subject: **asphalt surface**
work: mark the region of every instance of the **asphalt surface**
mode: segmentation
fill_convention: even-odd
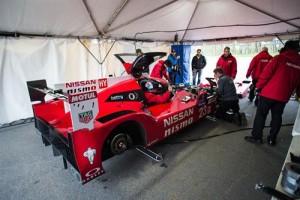
[[[164,157],[163,162],[156,162],[145,156],[136,150],[130,150],[121,155],[113,157],[103,163],[106,173],[98,178],[84,185],[78,183],[63,166],[62,157],[53,157],[52,148],[44,146],[39,135],[35,131],[33,122],[10,127],[0,128],[0,173],[0,200],[21,199],[32,200],[73,199],[98,199],[103,200],[130,199],[157,200],[155,199],[170,200],[193,199],[213,200],[228,199],[235,200],[271,199],[271,196],[261,191],[254,189],[256,183],[263,183],[268,186],[275,187],[279,176],[292,138],[291,133],[297,112],[299,103],[292,100],[287,104],[283,118],[283,126],[278,137],[278,145],[272,148],[266,144],[260,145],[255,145],[245,142],[243,137],[250,134],[256,107],[245,98],[240,101],[241,109],[246,113],[248,121],[247,127],[239,127],[235,125],[221,120],[215,121],[205,119],[185,129],[178,134],[173,136],[161,143],[154,146],[152,150],[161,153]],[[266,137],[270,129],[267,126],[264,133]],[[269,126],[269,117],[266,125]]]

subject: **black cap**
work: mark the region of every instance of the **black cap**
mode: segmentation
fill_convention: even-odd
[[[164,63],[165,65],[166,63],[167,67],[171,67],[172,66],[172,62],[169,60],[165,60]]]
[[[172,49],[171,52],[176,52],[176,50],[174,49]]]
[[[284,46],[284,49],[287,50],[295,50],[299,51],[300,50],[299,41],[300,40],[290,40],[286,42]]]

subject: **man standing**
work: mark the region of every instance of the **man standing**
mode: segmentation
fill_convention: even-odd
[[[256,86],[256,84],[260,75],[265,67],[269,62],[272,58],[272,56],[268,53],[268,49],[267,47],[263,47],[260,53],[255,56],[254,57],[250,63],[246,76],[247,80],[250,76],[251,74],[252,78],[252,86],[250,89],[249,98],[250,102],[252,102],[254,98],[254,93]],[[256,97],[255,101],[255,105],[257,105],[257,103],[258,99]]]
[[[197,81],[197,85],[199,85],[201,81],[201,78],[202,70],[206,65],[206,58],[201,53],[201,49],[197,49],[197,54],[193,57],[192,62],[192,69],[193,81],[193,85],[196,85],[196,78],[198,79]]]
[[[159,60],[157,64],[154,66],[150,76],[151,77],[159,78],[166,77],[164,78],[170,82],[170,79],[167,73],[167,69],[172,66],[172,64],[170,60],[164,60],[166,61],[160,60]]]
[[[278,134],[281,127],[282,119],[282,114],[284,110],[285,105],[289,100],[294,90],[296,89],[296,93],[299,97],[300,93],[300,56],[298,53],[300,49],[299,41],[293,41],[291,40],[286,42],[283,51],[278,55],[273,58],[268,64],[260,76],[256,85],[256,89],[259,94],[259,102],[256,113],[253,126],[252,135],[244,137],[246,141],[251,143],[262,144],[263,131],[265,124],[266,119],[270,109],[271,111],[271,127],[269,136],[267,137],[267,141],[270,146],[276,145],[277,134]]]
[[[168,60],[171,61],[172,65],[168,69],[170,80],[171,81],[170,84],[176,84],[176,78],[178,74],[178,72],[179,71],[175,70],[179,68],[179,62],[180,56],[176,56],[176,50],[174,49],[172,49],[171,53],[168,57]]]
[[[217,85],[218,83],[217,93],[218,95],[221,99],[220,104],[216,111],[216,116],[217,118],[221,118],[227,121],[232,122],[233,118],[232,119],[233,114],[228,114],[229,109],[233,111],[235,123],[239,126],[244,125],[241,123],[246,123],[246,119],[244,114],[244,112],[242,116],[239,112],[240,108],[239,105],[239,101],[234,82],[232,78],[224,74],[223,75],[223,70],[220,68],[215,68],[213,72],[214,72],[214,76],[217,80],[218,78]]]
[[[225,46],[223,55],[221,56],[217,62],[216,67],[221,67],[224,73],[224,74],[232,78],[233,79],[235,79],[237,72],[237,62],[235,57],[230,53],[230,48]]]

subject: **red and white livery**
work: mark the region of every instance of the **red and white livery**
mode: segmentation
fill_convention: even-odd
[[[177,88],[172,99],[166,103],[149,106],[144,102],[143,85],[146,81],[150,81],[163,92],[168,89],[166,80],[143,76],[142,72],[157,58],[163,57],[167,53],[159,52],[150,52],[138,57],[132,64],[130,70],[131,76],[114,77],[60,84],[55,85],[55,89],[48,88],[45,80],[29,81],[27,83],[31,101],[34,102],[33,107],[36,129],[41,133],[44,144],[53,146],[55,156],[62,154],[65,168],[69,167],[73,175],[83,184],[99,176],[105,172],[102,162],[129,149],[140,147],[147,148],[161,141],[203,118],[215,111],[217,96],[208,88],[197,87],[192,89],[185,87]],[[53,95],[53,99],[45,101],[45,94]]]

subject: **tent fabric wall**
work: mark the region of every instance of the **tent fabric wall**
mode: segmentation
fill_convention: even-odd
[[[86,50],[78,40],[74,39],[67,39],[27,38],[21,38],[17,39],[11,38],[2,38],[0,41],[0,56],[1,60],[0,65],[0,111],[0,124],[11,122],[16,120],[33,116],[27,88],[26,85],[26,81],[42,79],[46,79],[50,88],[54,83],[79,80],[98,78],[99,70],[99,64],[88,54]]]
[[[99,44],[99,41],[94,39],[90,40],[84,40],[80,41],[76,39],[40,38],[25,38],[27,37],[13,38],[8,37],[6,38],[0,38],[0,125],[21,119],[27,118],[33,116],[31,105],[27,88],[26,81],[42,79],[46,79],[49,87],[53,87],[54,84],[59,83],[108,77],[109,75],[120,76],[124,70],[123,66],[114,55],[116,53],[135,53],[135,48],[141,48],[144,52],[153,51],[161,51],[166,52],[170,51],[170,46],[165,43],[138,43],[119,41],[115,42],[104,42]],[[83,45],[85,45],[98,60],[98,62],[87,50]],[[152,64],[150,70],[152,70]]]

